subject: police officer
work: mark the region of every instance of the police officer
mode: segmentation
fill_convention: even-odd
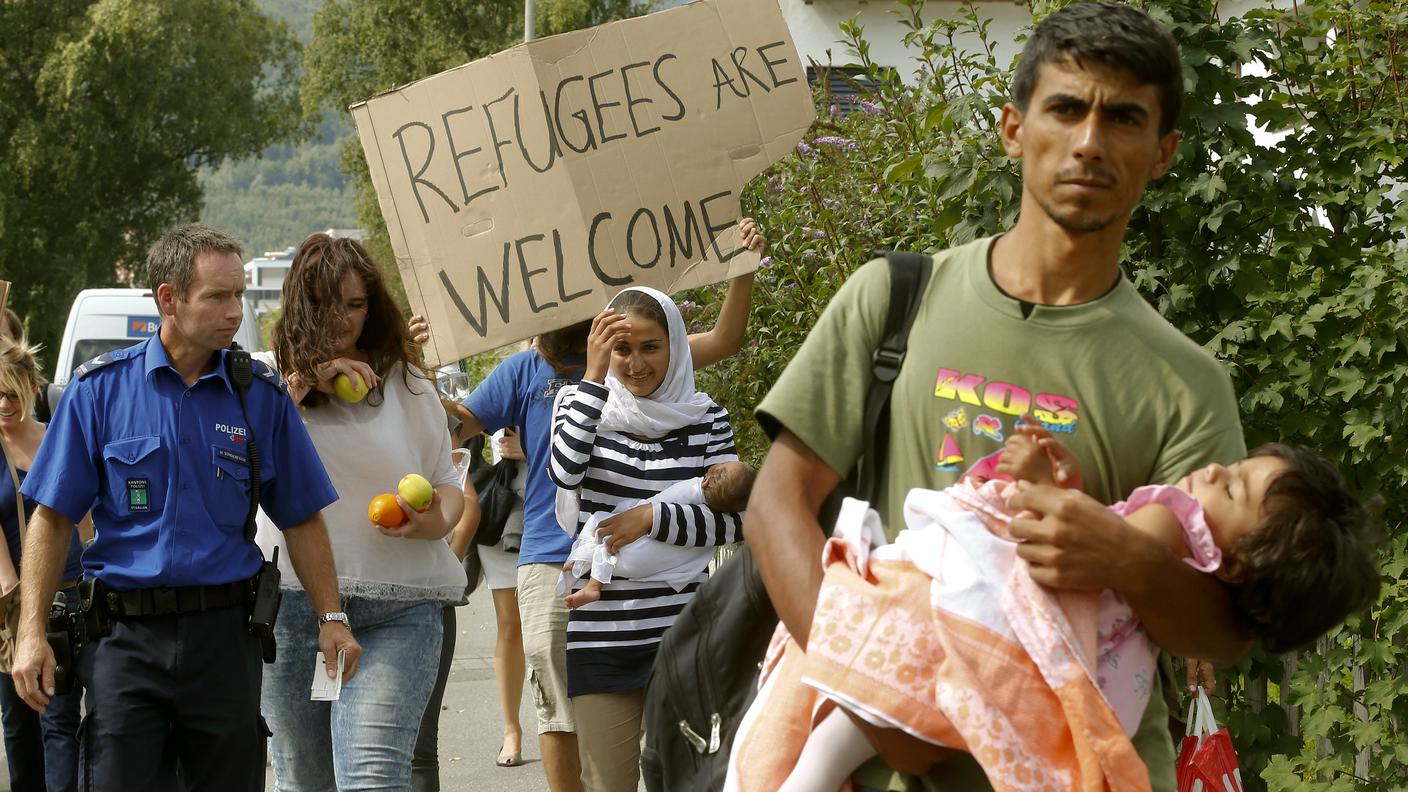
[[[252,579],[262,567],[261,553],[245,532],[251,497],[251,469],[259,470],[259,504],[283,531],[293,568],[322,617],[319,638],[331,675],[338,651],[346,651],[344,679],[354,674],[361,651],[339,609],[336,575],[321,510],[337,497],[278,374],[255,361],[252,382],[241,392],[224,364],[241,319],[244,275],[238,242],[215,228],[191,223],[170,230],[148,250],[147,269],[161,317],[159,335],[83,365],[66,391],[22,492],[39,504],[29,526],[19,646],[12,673],[18,693],[32,707],[42,712],[53,693],[54,657],[45,637],[45,616],[75,522],[91,509],[97,537],[83,555],[84,578],[97,580],[77,673],[88,693],[83,740],[87,789],[125,792],[173,787],[173,767],[178,765],[185,790],[263,790],[265,729],[259,714],[262,667],[259,640],[249,631]]]

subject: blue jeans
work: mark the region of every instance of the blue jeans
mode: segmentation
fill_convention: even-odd
[[[285,591],[276,624],[277,662],[266,668],[261,708],[272,732],[272,754],[277,792],[314,792],[376,790],[403,792],[410,788],[412,755],[420,723],[436,679],[442,638],[441,605],[432,601],[388,601],[352,596],[344,598],[343,605],[363,653],[355,678],[343,685],[338,702],[309,701],[316,656],[317,619],[307,595],[301,591]]]
[[[0,674],[0,720],[3,724],[5,750],[8,761],[10,788],[13,792],[76,792],[78,779],[80,706],[83,691],[77,687],[72,693],[54,697],[43,714],[36,713],[18,697],[10,674]]]
[[[78,684],[70,694],[54,697],[43,714],[36,713],[18,697],[10,674],[0,674],[0,722],[3,726],[4,743],[8,764],[10,789],[15,792],[76,792],[78,784],[80,705],[83,690]],[[77,611],[77,600],[71,591],[66,596],[71,611]]]

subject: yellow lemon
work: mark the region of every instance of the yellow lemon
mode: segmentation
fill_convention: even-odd
[[[428,509],[433,499],[434,493],[432,485],[421,475],[413,473],[407,475],[401,479],[398,485],[398,491],[402,499],[419,513]]]
[[[337,396],[346,402],[353,403],[360,402],[366,396],[369,391],[361,375],[355,373],[350,378],[346,373],[336,375],[333,381],[333,389]]]

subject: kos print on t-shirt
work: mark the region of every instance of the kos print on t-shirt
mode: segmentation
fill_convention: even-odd
[[[1022,416],[1029,414],[1044,428],[1056,435],[1074,435],[1078,422],[1080,402],[1067,396],[1050,393],[1035,393],[1019,385],[988,379],[983,374],[965,373],[954,369],[940,367],[933,397],[958,402],[958,406],[944,415],[943,424],[946,429],[935,457],[936,469],[948,472],[962,472],[968,464],[955,438],[966,431],[976,437],[985,438],[999,448],[1003,445],[1009,433],[1023,422]]]
[[[1245,451],[1229,376],[1211,356],[1168,324],[1123,277],[1101,298],[1074,306],[1025,306],[996,288],[987,267],[991,238],[940,253],[911,333],[908,353],[892,394],[889,458],[877,506],[887,526],[903,525],[903,497],[914,487],[941,489],[953,483],[969,465],[1001,448],[1023,414],[1029,414],[1062,439],[1081,462],[1086,492],[1108,505],[1147,483],[1168,483],[1208,462],[1239,459]],[[861,451],[861,409],[870,380],[871,355],[883,330],[889,296],[888,265],[879,258],[858,270],[841,289],[778,382],[759,406],[759,420],[770,433],[785,425],[837,472],[850,471]]]

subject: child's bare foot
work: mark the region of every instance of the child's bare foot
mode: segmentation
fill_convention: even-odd
[[[581,606],[600,600],[601,596],[601,583],[595,579],[589,579],[588,583],[580,590],[565,597],[565,604],[570,609],[575,609]]]

